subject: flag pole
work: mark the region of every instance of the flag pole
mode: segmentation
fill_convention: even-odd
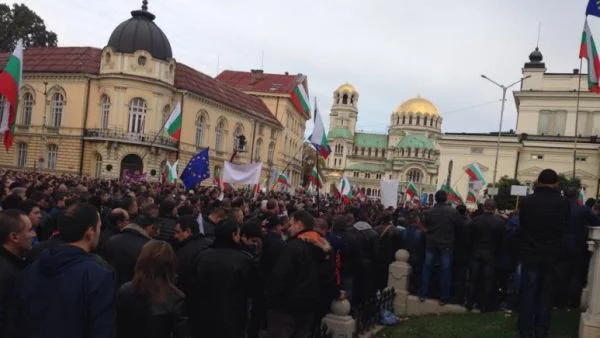
[[[165,123],[163,123],[161,128],[160,129],[155,135],[148,148],[144,154],[143,153],[142,160],[143,160],[149,152],[156,141],[157,138],[162,132],[163,131],[166,124],[166,120]]]
[[[285,172],[289,167],[292,162],[292,160],[289,160],[286,165],[282,171],[279,172]],[[296,150],[296,152],[293,157],[294,158],[298,155],[301,150],[302,152],[303,147],[300,147],[300,149]],[[275,179],[275,181],[273,185],[272,186],[271,190],[275,189],[274,188],[277,184],[277,179]],[[318,162],[318,157],[317,160]]]
[[[577,148],[578,134],[578,122],[580,102],[581,86],[581,72],[582,68],[583,58],[580,57],[580,62],[578,76],[577,97],[576,101],[575,124],[575,130],[573,148],[573,167],[572,180],[575,181],[576,175]]]
[[[315,149],[316,153],[316,159],[315,164],[317,176],[317,185],[316,189],[317,195],[317,213],[320,217],[320,192],[319,183],[320,175],[318,161],[320,155],[318,149]],[[314,119],[316,122],[317,106],[317,100],[316,95],[314,99],[315,103],[315,113]],[[313,133],[314,131],[314,124],[313,126]]]

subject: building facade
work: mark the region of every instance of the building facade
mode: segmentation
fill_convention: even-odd
[[[518,179],[521,183],[531,186],[542,169],[551,168],[570,179],[575,169],[575,177],[580,178],[587,197],[598,197],[600,171],[600,143],[597,138],[600,133],[600,95],[588,92],[586,75],[575,70],[571,73],[548,73],[541,52],[537,48],[530,55],[522,70],[524,79],[519,90],[513,92],[518,112],[515,130],[502,133],[498,139],[498,133],[445,133],[439,141],[440,153],[440,168],[438,178],[439,182],[447,180],[450,161],[452,161],[451,185],[463,196],[467,195],[468,176],[464,175],[465,168],[474,162],[478,163],[488,183],[493,183],[497,149],[498,155],[496,179],[505,176]]]
[[[440,154],[437,143],[441,135],[442,118],[437,108],[428,100],[418,97],[407,100],[394,109],[390,117],[390,124],[387,134],[368,133],[357,131],[356,127],[359,115],[358,105],[359,93],[353,85],[345,83],[333,92],[333,104],[331,108],[328,141],[332,151],[327,160],[324,175],[327,182],[326,191],[330,191],[333,184],[337,184],[342,176],[347,176],[352,185],[371,198],[380,197],[380,180],[385,179],[398,179],[400,183],[400,191],[404,191],[409,182],[414,182],[422,193],[432,193],[436,190]]]
[[[280,172],[285,172],[290,179],[292,186],[300,185],[302,180],[302,155],[306,122],[311,118],[310,111],[306,112],[298,111],[292,101],[291,93],[297,85],[302,85],[308,94],[308,84],[307,77],[302,74],[291,75],[287,73],[283,74],[272,74],[266,73],[262,70],[251,70],[250,72],[225,70],[215,78],[220,81],[230,85],[250,95],[260,98],[270,111],[284,127],[276,143],[269,145],[269,154],[274,150],[277,161],[269,160],[265,164],[271,170],[276,169]],[[267,179],[267,186],[273,185],[272,178],[270,175]]]
[[[105,48],[79,47],[32,48],[24,52],[24,71],[16,122],[15,145],[7,152],[0,152],[0,161],[3,167],[21,168],[108,178],[119,178],[126,172],[145,173],[157,180],[165,162],[179,160],[181,170],[195,153],[206,147],[210,148],[211,171],[222,166],[230,157],[240,135],[246,136],[247,146],[237,157],[237,162],[270,161],[278,167],[282,158],[275,156],[275,146],[283,136],[283,125],[259,98],[249,95],[175,60],[168,39],[154,21],[155,17],[144,4],[141,10],[132,11],[130,18],[114,29]],[[168,136],[162,127],[177,103],[182,107],[182,130],[179,142]],[[0,55],[0,64],[4,64],[8,54]],[[263,166],[263,176],[268,177],[268,166]],[[4,100],[0,97],[0,105],[5,105]]]

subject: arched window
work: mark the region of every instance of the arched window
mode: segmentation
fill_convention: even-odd
[[[224,133],[225,123],[222,119],[221,121],[219,121],[215,130],[215,149],[218,150],[222,150],[223,144],[223,137]]]
[[[372,149],[370,148],[368,148],[368,156],[371,156],[372,152]]]
[[[23,142],[22,142],[18,144],[17,162],[17,166],[23,168],[26,166],[28,153],[28,144]]]
[[[408,151],[407,156],[410,157],[411,155],[411,148],[408,148]]]
[[[427,116],[424,116],[424,120],[423,118],[424,122],[423,125],[426,126],[427,126]]]
[[[168,104],[163,107],[162,116],[162,122],[161,127],[165,125],[166,122],[170,116],[171,110],[171,108],[169,104]]]
[[[430,126],[433,126],[433,122],[434,118],[432,117],[431,116],[430,122]]]
[[[357,155],[358,153],[358,147],[355,147],[354,150],[354,154]]]
[[[373,156],[378,157],[379,153],[379,151],[376,147],[375,151],[375,155]]]
[[[100,121],[100,127],[103,129],[108,129],[109,121],[109,116],[111,101],[110,103],[110,98],[106,95],[105,94],[101,96],[100,104],[101,108]]]
[[[102,170],[102,160],[103,162],[102,156],[98,153],[96,153],[95,160],[95,170],[94,174],[96,178],[99,178],[101,176]]]
[[[404,148],[402,148],[401,151],[401,156],[404,156],[405,150],[404,152]]]
[[[413,182],[417,183],[421,182],[422,176],[422,172],[418,169],[412,169],[408,171],[406,175],[406,180],[409,182]]]
[[[261,156],[263,140],[260,137],[256,142],[256,147],[254,155],[254,158],[255,162],[260,162],[261,160]]]
[[[147,107],[145,100],[139,97],[131,99],[129,106],[129,113],[128,132],[138,134],[144,133],[145,115],[146,115]]]
[[[346,94],[344,94],[342,99],[342,103],[345,104],[349,103],[348,102],[348,95]]]
[[[412,125],[413,117],[411,116],[413,115],[409,116],[409,125]]]
[[[366,193],[367,196],[371,196],[372,190],[371,192],[371,188],[367,188]]]
[[[196,127],[195,140],[195,144],[197,147],[201,146],[203,138],[204,131],[205,125],[205,117],[203,116],[199,116],[196,120]]]
[[[382,150],[382,157],[385,157],[385,150]]]
[[[53,144],[49,144],[48,147],[48,153],[47,168],[50,169],[56,169],[56,168],[58,149],[57,145]]]
[[[63,94],[57,92],[53,94],[52,98],[51,111],[51,126],[54,127],[60,127],[62,119],[63,112],[64,106],[64,98]]]
[[[23,96],[23,101],[21,121],[22,125],[26,126],[30,126],[32,117],[34,100],[33,95],[33,94],[29,92],[25,92]]]
[[[275,145],[276,144],[272,142],[269,144],[268,153],[268,162],[272,163],[274,158]]]
[[[432,150],[429,150],[428,154],[428,158],[431,158]]]
[[[363,147],[361,147],[361,155],[363,155],[364,157],[365,153],[365,148]]]
[[[416,119],[416,125],[420,125],[420,116],[417,116]]]
[[[415,157],[418,157],[419,151],[419,150],[417,147],[415,150]]]
[[[402,119],[402,124],[404,125],[406,122],[406,116],[403,116]]]
[[[396,123],[396,125],[399,125],[400,123],[400,118],[401,117],[397,116]]]

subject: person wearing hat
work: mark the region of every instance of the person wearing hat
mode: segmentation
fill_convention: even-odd
[[[547,337],[549,331],[551,312],[553,304],[553,289],[554,268],[559,258],[561,246],[561,239],[567,226],[570,212],[570,206],[568,200],[562,196],[558,188],[559,180],[557,173],[551,169],[545,169],[540,172],[535,187],[534,193],[521,199],[519,211],[520,228],[518,230],[517,237],[519,258],[522,264],[521,277],[518,327],[521,338],[534,337],[538,338]]]

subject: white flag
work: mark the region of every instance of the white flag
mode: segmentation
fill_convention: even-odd
[[[262,163],[242,164],[234,164],[230,162],[225,162],[224,164],[223,181],[232,184],[249,184],[253,185],[259,183],[260,175],[262,168]]]

